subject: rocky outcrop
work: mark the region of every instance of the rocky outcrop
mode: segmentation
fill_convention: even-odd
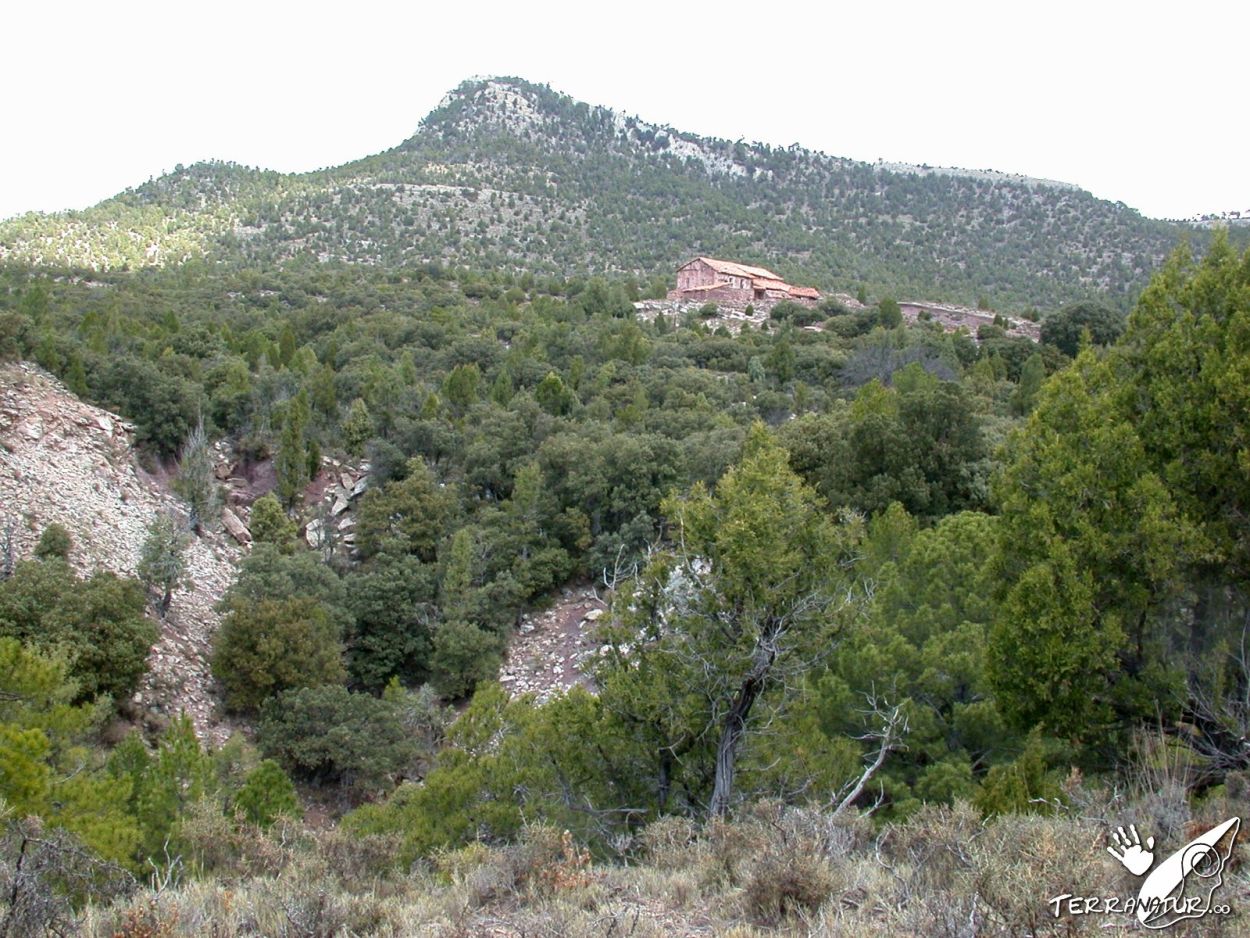
[[[664,315],[672,323],[678,323],[688,317],[697,317],[707,329],[714,330],[722,327],[734,335],[738,335],[745,326],[758,330],[769,322],[772,308],[777,304],[777,300],[767,300],[741,304],[714,300],[710,305],[716,306],[716,313],[703,317],[702,312],[707,303],[680,299],[652,300],[638,301],[633,304],[636,317],[641,321],[649,323]],[[849,311],[854,312],[867,308],[849,294],[835,293],[827,297],[840,303]],[[819,324],[802,327],[808,331],[821,331],[823,327]]]
[[[65,526],[74,540],[71,562],[84,575],[101,568],[133,576],[148,525],[159,510],[178,510],[177,500],[166,490],[159,475],[145,471],[133,450],[133,427],[119,416],[82,402],[45,371],[27,363],[0,364],[0,525],[13,524],[15,555],[20,559],[31,552],[44,528],[53,522]],[[132,709],[154,726],[185,710],[203,739],[219,744],[230,732],[217,716],[208,653],[220,619],[212,606],[232,581],[239,548],[222,534],[210,532],[193,539],[186,558],[192,587],[177,591],[149,659],[150,670],[132,701]]]
[[[329,556],[337,552],[348,557],[355,557],[355,510],[359,505],[359,500],[368,489],[370,464],[366,461],[355,467],[326,457],[317,477],[305,492],[305,516],[310,518],[304,527],[304,537],[309,547]]]
[[[1030,320],[1014,316],[996,315],[994,311],[978,309],[954,304],[919,301],[904,301],[899,304],[902,316],[909,324],[927,320],[936,323],[946,332],[964,331],[979,343],[978,334],[982,327],[1000,324],[1007,335],[1026,338],[1034,342],[1040,342],[1040,325]]]

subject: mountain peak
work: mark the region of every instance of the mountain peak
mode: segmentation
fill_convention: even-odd
[[[474,129],[488,128],[513,133],[521,133],[528,129],[540,128],[550,123],[559,104],[573,101],[569,97],[553,91],[550,87],[537,85],[516,77],[472,77],[446,94],[434,111],[422,120],[418,133],[458,134]]]
[[[536,84],[514,76],[471,78],[443,97],[438,107],[422,122],[417,135],[404,143],[407,148],[422,134],[436,134],[444,140],[502,136],[546,142],[580,154],[592,149],[650,159],[699,165],[708,175],[749,176],[748,155],[760,155],[760,148],[684,133],[666,125],[654,124],[603,106],[585,104],[546,85]]]

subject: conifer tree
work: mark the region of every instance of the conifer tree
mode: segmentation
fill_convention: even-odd
[[[181,521],[169,513],[161,512],[155,516],[148,529],[136,570],[138,576],[153,597],[158,617],[164,619],[170,606],[174,590],[186,584],[186,550],[191,540]]]
[[[200,533],[206,524],[212,524],[220,514],[221,500],[214,471],[212,450],[207,440],[202,415],[181,449],[178,478],[175,482],[175,489],[187,505],[189,514],[188,525],[193,532]]]

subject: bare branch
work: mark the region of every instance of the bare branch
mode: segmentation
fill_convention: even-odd
[[[880,728],[859,738],[864,740],[875,739],[880,742],[872,759],[865,767],[857,779],[851,782],[835,795],[835,799],[842,796],[833,812],[833,816],[838,816],[852,805],[882,766],[890,752],[902,747],[902,740],[909,728],[907,717],[900,704],[891,707],[878,701],[874,692],[866,696],[870,708],[866,712],[877,716],[880,720]],[[882,795],[872,809],[880,806]]]

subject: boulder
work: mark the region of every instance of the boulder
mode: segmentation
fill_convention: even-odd
[[[323,523],[318,519],[314,519],[307,524],[305,531],[305,539],[310,547],[315,548],[320,548],[322,541],[322,533]]]
[[[253,541],[248,528],[230,508],[222,508],[221,519],[226,530],[239,544],[246,545]]]

